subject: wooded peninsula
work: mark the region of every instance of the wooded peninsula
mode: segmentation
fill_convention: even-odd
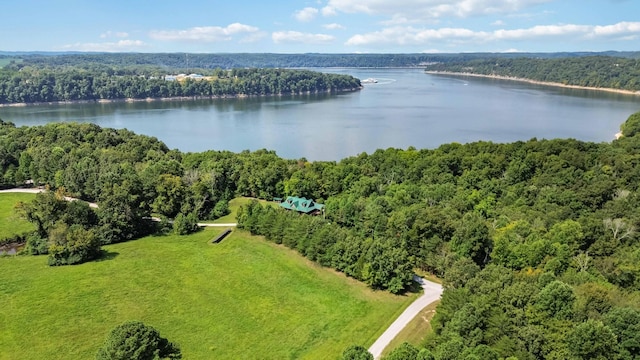
[[[176,71],[167,74],[168,69],[160,69],[146,66],[116,67],[92,64],[83,66],[65,67],[36,67],[13,64],[0,69],[0,104],[22,104],[89,101],[108,101],[132,99],[195,98],[212,98],[281,95],[333,92],[355,91],[361,88],[360,80],[348,75],[328,74],[305,70],[265,69],[239,69],[223,70],[187,69],[199,73],[181,74]]]

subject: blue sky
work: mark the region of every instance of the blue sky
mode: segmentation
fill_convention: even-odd
[[[0,23],[0,51],[81,51],[217,53],[221,52],[328,53],[511,52],[602,51],[609,50],[640,51],[640,0],[322,0],[296,1],[282,0],[260,1],[233,0],[219,1],[112,0],[108,1],[80,0],[17,0],[2,2],[3,19]]]

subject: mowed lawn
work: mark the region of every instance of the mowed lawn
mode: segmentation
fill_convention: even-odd
[[[35,226],[20,217],[15,208],[15,205],[20,202],[29,202],[35,198],[36,194],[22,193],[0,193],[0,239],[2,239],[13,235],[20,234],[30,231],[35,230]]]
[[[237,220],[237,213],[240,207],[247,204],[251,201],[256,199],[245,197],[238,197],[229,201],[229,207],[230,213],[213,221],[204,221],[204,223],[235,223]],[[272,206],[276,206],[277,204],[273,202],[267,202],[269,201],[259,199],[258,201],[262,204],[269,204]]]
[[[208,229],[189,236],[157,236],[103,247],[108,253],[104,260],[73,266],[49,268],[44,257],[20,256],[0,258],[0,359],[91,359],[112,327],[128,320],[139,320],[158,329],[162,335],[180,344],[185,359],[334,359],[350,344],[362,344],[368,347],[417,295],[395,296],[385,292],[372,291],[357,281],[311,263],[293,251],[237,230],[219,244],[207,244],[221,229]]]

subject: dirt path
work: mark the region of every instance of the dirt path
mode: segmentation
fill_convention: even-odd
[[[424,290],[424,294],[414,301],[387,329],[374,343],[368,350],[373,355],[375,359],[379,359],[381,356],[383,351],[389,344],[411,320],[417,316],[419,312],[430,304],[439,299],[443,291],[443,289],[441,285],[424,279],[414,275],[414,280],[420,284]]]
[[[46,189],[38,188],[14,188],[12,189],[0,190],[0,193],[33,193],[35,194],[40,193],[46,191]],[[64,200],[69,201],[84,201],[79,199],[66,196],[65,195]],[[98,208],[98,204],[89,202],[88,203],[91,208]]]
[[[197,225],[201,227],[234,227],[238,225],[235,223],[198,223]]]
[[[0,193],[31,193],[38,194],[47,190],[40,188],[14,188],[10,189],[0,190]],[[234,227],[238,225],[235,223],[198,223],[197,225],[201,227]],[[65,196],[64,199],[67,201],[84,201],[79,199]],[[92,208],[98,208],[98,204],[89,202],[89,206]],[[151,217],[151,220],[160,222],[160,219],[155,217]]]

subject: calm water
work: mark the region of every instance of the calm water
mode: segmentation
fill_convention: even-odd
[[[610,141],[630,114],[640,110],[640,97],[546,87],[496,80],[472,78],[467,79],[428,75],[417,69],[324,69],[328,71],[350,74],[362,79],[377,78],[379,83],[366,85],[362,91],[337,95],[313,95],[309,96],[167,102],[58,105],[17,108],[0,108],[0,118],[22,125],[33,125],[63,121],[92,122],[104,127],[125,128],[139,133],[157,137],[170,147],[186,151],[201,151],[209,149],[238,151],[264,148],[276,150],[281,157],[292,158],[305,157],[310,160],[335,160],[380,148],[397,147],[434,148],[444,143],[489,140],[496,142],[508,142],[533,138],[573,138],[589,141]]]

